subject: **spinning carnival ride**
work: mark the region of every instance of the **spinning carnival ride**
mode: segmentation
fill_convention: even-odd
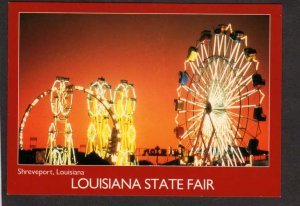
[[[100,157],[105,158],[111,156],[111,161],[117,165],[132,165],[136,164],[134,154],[136,147],[136,131],[133,122],[133,118],[135,110],[136,100],[135,88],[133,84],[129,84],[126,80],[122,80],[115,89],[113,97],[112,96],[111,86],[107,83],[106,83],[104,78],[99,78],[97,82],[92,83],[90,88],[97,96],[108,101],[113,108],[114,116],[116,120],[118,128],[120,131],[120,138],[116,138],[110,137],[110,134],[115,131],[109,123],[109,114],[102,104],[89,94],[87,99],[89,115],[91,119],[91,122],[88,129],[88,141],[86,155],[93,151],[95,151]]]
[[[88,95],[87,99],[88,113],[90,117],[91,121],[87,131],[88,141],[86,149],[86,155],[94,151],[102,158],[107,158],[109,154],[108,151],[108,144],[110,139],[111,133],[111,126],[109,123],[109,114],[102,104],[95,98],[90,95]],[[99,97],[108,101],[112,106],[112,97],[111,86],[107,83],[106,83],[104,78],[99,78],[98,81],[91,84],[90,89],[92,91]]]
[[[136,149],[136,131],[133,122],[133,117],[135,112],[136,102],[136,96],[135,89],[133,84],[129,84],[126,80],[121,80],[120,85],[119,83],[114,92],[113,103],[114,101],[114,110],[118,123],[120,124],[121,140],[118,157],[116,159],[116,164],[121,165],[136,164],[134,153]]]
[[[50,126],[48,132],[48,141],[46,149],[46,164],[61,165],[69,165],[76,164],[75,152],[74,151],[72,133],[72,129],[71,125],[68,121],[68,117],[72,107],[73,93],[72,86],[68,78],[58,77],[55,81],[52,87],[51,92],[51,96],[50,100],[51,104],[51,109],[53,114],[54,122]],[[61,134],[64,141],[63,146],[57,144],[56,142]]]
[[[179,140],[179,144],[187,150],[189,156],[195,156],[194,165],[202,166],[209,165],[234,166],[245,165],[245,161],[240,149],[245,143],[245,140],[250,140],[249,144],[258,144],[257,136],[261,133],[259,122],[266,120],[261,104],[265,96],[261,90],[261,87],[266,84],[258,70],[259,63],[256,57],[256,50],[247,46],[247,36],[241,31],[233,31],[230,24],[228,25],[218,25],[213,34],[207,30],[202,31],[201,35],[195,47],[190,47],[188,51],[188,55],[184,65],[184,70],[179,72],[179,81],[180,85],[177,89],[178,97],[175,101],[175,105],[177,113],[175,120],[177,126],[175,129],[176,136]]]
[[[27,120],[31,111],[38,103],[42,99],[50,94],[50,100],[54,121],[50,126],[48,132],[48,142],[46,148],[45,164],[58,165],[70,165],[77,164],[74,150],[71,124],[68,121],[69,116],[72,109],[73,95],[74,91],[79,91],[88,95],[88,107],[89,115],[92,121],[88,129],[88,139],[87,152],[96,151],[99,156],[109,160],[113,164],[127,164],[123,157],[125,151],[129,150],[122,146],[122,141],[120,131],[120,120],[117,120],[113,110],[113,106],[111,100],[111,94],[110,87],[103,79],[99,79],[98,83],[92,84],[90,89],[87,89],[81,86],[72,85],[69,80],[69,78],[61,77],[57,77],[51,89],[41,93],[31,104],[29,104],[22,118],[19,130],[19,149],[23,151],[23,135]],[[128,116],[133,115],[134,109],[129,114],[127,109],[126,111]],[[58,144],[59,140],[63,140],[63,144]],[[129,99],[127,104],[132,106]],[[119,162],[113,159],[123,160]],[[98,141],[96,144],[96,137],[98,137]],[[135,129],[134,131],[134,141],[135,139]],[[130,130],[125,130],[129,133]]]

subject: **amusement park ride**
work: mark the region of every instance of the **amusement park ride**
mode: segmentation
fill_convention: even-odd
[[[182,163],[197,166],[207,166],[211,165],[226,166],[246,166],[244,153],[247,152],[250,157],[248,165],[252,165],[252,157],[259,152],[258,147],[258,137],[261,133],[260,123],[266,121],[266,117],[263,113],[262,103],[265,95],[260,89],[266,84],[259,71],[259,63],[257,59],[256,50],[247,46],[247,36],[241,31],[237,30],[233,31],[231,25],[225,25],[221,24],[212,32],[208,30],[204,30],[197,41],[196,45],[189,48],[187,58],[184,63],[184,70],[179,72],[179,85],[177,89],[178,96],[175,100],[175,108],[177,112],[175,120],[177,126],[174,130],[179,143],[180,153],[178,157]],[[67,120],[71,114],[73,98],[75,90],[87,94],[87,107],[90,123],[87,129],[87,141],[85,157],[92,153],[114,165],[138,165],[136,150],[136,131],[134,125],[134,116],[136,104],[136,95],[134,85],[122,79],[113,92],[111,87],[102,76],[87,88],[71,84],[69,78],[57,77],[51,89],[40,94],[27,108],[21,121],[19,132],[19,149],[23,151],[23,131],[31,109],[45,96],[50,95],[51,110],[53,114],[53,121],[50,125],[48,132],[48,140],[45,156],[45,164],[56,165],[72,165],[77,164],[73,143],[71,123]],[[65,140],[62,146],[57,144],[57,138]]]
[[[177,113],[175,120],[177,126],[174,130],[181,146],[185,149],[187,154],[194,157],[194,165],[203,166],[211,165],[230,166],[241,166],[246,164],[240,148],[245,144],[245,140],[249,140],[247,151],[250,155],[250,166],[252,162],[252,155],[257,151],[258,141],[258,137],[261,132],[260,126],[260,122],[266,121],[266,117],[263,113],[263,109],[261,105],[265,95],[260,88],[266,84],[259,72],[259,63],[257,59],[256,50],[247,46],[247,36],[241,31],[237,30],[233,31],[231,25],[225,25],[221,24],[216,27],[214,32],[203,30],[195,46],[189,48],[187,58],[184,63],[184,70],[179,72],[179,86],[177,89],[178,97],[175,101],[175,109]]]
[[[109,158],[117,165],[136,164],[134,157],[136,137],[136,131],[133,122],[133,118],[135,110],[136,101],[136,97],[134,85],[129,83],[125,80],[121,80],[120,84],[116,88],[112,96],[111,86],[106,82],[104,78],[99,78],[97,81],[91,84],[90,89],[92,91],[99,97],[108,101],[113,109],[114,117],[120,131],[120,138],[118,139],[112,134],[116,133],[116,129],[111,127],[109,123],[109,113],[105,107],[95,98],[89,94],[87,99],[88,105],[88,110],[91,121],[88,130],[88,144],[86,152],[86,155],[94,151],[101,157],[104,159]]]
[[[57,77],[51,89],[44,92],[35,99],[27,108],[22,118],[19,133],[19,149],[23,150],[23,131],[28,117],[31,110],[41,99],[50,94],[50,102],[54,120],[51,124],[48,131],[48,142],[46,148],[45,164],[56,165],[72,165],[77,164],[73,143],[71,122],[70,124],[68,120],[72,107],[73,95],[75,91],[84,92],[87,96],[87,104],[88,112],[91,122],[87,130],[87,140],[86,155],[95,152],[100,158],[108,160],[111,164],[118,165],[132,165],[136,164],[134,155],[136,134],[133,122],[133,118],[135,110],[136,100],[135,89],[133,84],[128,84],[126,80],[122,80],[115,90],[113,100],[112,97],[111,86],[107,83],[103,77],[99,78],[96,82],[92,83],[89,89],[79,86],[75,86],[70,83],[69,78],[61,77]],[[64,145],[58,145],[57,143],[58,138],[64,139]]]

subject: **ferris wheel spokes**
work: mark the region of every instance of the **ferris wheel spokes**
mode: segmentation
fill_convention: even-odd
[[[247,46],[248,42],[247,36],[241,30],[233,30],[231,25],[220,24],[215,28],[213,36],[211,31],[205,30],[201,32],[201,36],[197,42],[196,47],[189,47],[187,57],[184,63],[184,71],[180,72],[179,79],[180,84],[177,89],[178,98],[175,101],[175,109],[177,113],[175,117],[176,126],[175,131],[180,144],[184,143],[189,151],[189,156],[199,154],[202,159],[200,165],[211,165],[216,161],[223,166],[239,166],[245,163],[243,156],[239,148],[245,138],[253,138],[247,130],[247,127],[252,124],[251,128],[258,124],[258,122],[265,120],[261,105],[264,95],[260,88],[266,83],[258,72],[258,66],[259,62],[256,59],[256,50]],[[249,117],[250,109],[254,111],[253,118]]]

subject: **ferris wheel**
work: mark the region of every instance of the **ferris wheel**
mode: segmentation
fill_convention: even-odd
[[[108,146],[111,135],[112,122],[110,120],[109,115],[110,115],[108,111],[101,102],[99,102],[96,98],[89,94],[87,96],[88,115],[89,114],[91,121],[87,131],[88,141],[86,149],[86,155],[94,151],[102,158],[107,158],[109,154],[108,153]],[[90,87],[91,92],[97,97],[108,102],[108,103],[112,104],[112,95],[111,86],[107,83],[103,77],[99,77],[97,81],[92,83]]]
[[[189,156],[195,156],[194,165],[203,166],[208,165],[235,166],[246,165],[240,147],[245,146],[245,140],[257,140],[260,133],[260,121],[266,121],[266,117],[263,112],[262,103],[265,96],[261,89],[266,83],[259,71],[259,64],[256,50],[247,46],[247,36],[241,31],[237,30],[233,31],[231,25],[225,25],[221,24],[216,27],[213,32],[206,30],[202,31],[200,36],[195,46],[189,48],[187,58],[184,63],[184,70],[179,72],[179,86],[177,90],[178,97],[175,101],[175,109],[177,112],[175,119],[177,126],[174,130],[181,146],[186,150]]]
[[[73,142],[72,133],[72,129],[71,125],[68,121],[68,117],[70,112],[72,108],[73,94],[73,90],[71,89],[72,85],[69,80],[69,78],[61,77],[57,77],[53,84],[50,94],[50,102],[51,108],[53,115],[54,121],[50,125],[48,132],[48,140],[46,150],[46,164],[57,165],[69,165],[76,164],[76,160]],[[63,139],[62,145],[58,144],[57,139]],[[62,134],[62,138],[58,137]]]
[[[117,86],[114,92],[113,100],[114,104],[114,111],[117,120],[120,125],[120,129],[121,141],[119,146],[118,155],[116,159],[116,165],[122,165],[135,164],[134,155],[136,148],[136,130],[134,126],[134,116],[136,105],[136,94],[135,89],[133,84],[129,84],[127,80],[122,80]]]
[[[93,141],[87,146],[97,151],[100,144],[104,153],[105,150],[105,156],[101,156],[111,161],[111,157],[116,155],[118,152],[118,147],[121,138],[120,133],[120,125],[116,119],[116,115],[114,114],[111,99],[112,95],[110,86],[105,81],[102,77],[98,81],[92,84],[90,88],[86,88],[78,85],[72,85],[68,77],[61,77],[57,76],[51,88],[43,92],[34,99],[27,107],[21,121],[19,129],[19,149],[24,150],[24,130],[28,119],[32,110],[41,100],[50,95],[50,107],[53,114],[53,120],[48,130],[48,139],[46,147],[45,164],[58,165],[72,165],[77,164],[76,159],[73,141],[73,136],[72,127],[69,121],[69,116],[72,109],[73,95],[75,91],[82,92],[88,96],[88,111],[91,118],[91,123],[88,129],[88,142]],[[99,142],[94,141],[100,133],[100,137]],[[107,147],[106,151],[103,147]]]

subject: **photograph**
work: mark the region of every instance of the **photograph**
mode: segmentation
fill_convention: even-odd
[[[82,14],[20,13],[19,95],[19,164],[80,165],[163,165],[194,166],[268,166],[269,152],[268,114],[269,106],[269,15],[208,15],[136,14]]]
[[[8,64],[7,153],[8,157],[7,188],[8,194],[59,195],[152,196],[233,196],[262,197],[280,196],[281,138],[281,5],[202,4],[96,3],[37,3],[31,2],[9,3],[8,18]]]

